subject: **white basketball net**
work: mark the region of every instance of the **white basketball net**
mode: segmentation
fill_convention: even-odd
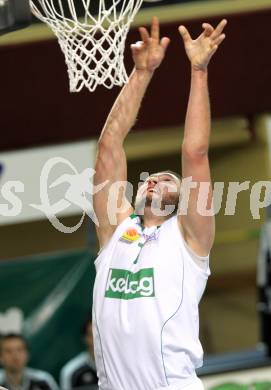
[[[134,17],[142,4],[143,0],[29,0],[33,14],[41,20],[49,25],[57,37],[62,50],[65,56],[66,63],[68,67],[68,72],[71,92],[79,92],[85,85],[90,91],[94,91],[97,85],[103,85],[109,89],[116,85],[120,86],[127,82],[128,78],[123,61],[124,55],[125,42],[130,25]],[[95,2],[98,7],[98,15],[91,15],[91,8]],[[83,18],[78,16],[78,9],[83,12]]]

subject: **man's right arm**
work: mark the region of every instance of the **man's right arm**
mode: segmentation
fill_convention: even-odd
[[[112,208],[112,204],[108,206],[110,186],[119,181],[127,183],[127,164],[123,144],[125,138],[134,124],[143,98],[148,85],[153,75],[155,69],[159,66],[163,59],[169,42],[169,38],[163,38],[160,42],[159,25],[158,18],[153,18],[150,37],[147,30],[142,27],[139,29],[142,41],[132,46],[132,53],[135,64],[135,68],[132,73],[127,84],[123,87],[108,117],[98,142],[98,147],[95,168],[94,186],[96,186],[106,182],[105,186],[94,195],[94,210],[100,226],[96,226],[100,247],[103,247],[111,237],[118,224],[133,212],[133,208],[128,202],[125,197],[125,186],[119,191],[113,195],[114,199],[118,206],[115,225],[111,223],[108,213]],[[122,206],[122,200],[126,201]]]

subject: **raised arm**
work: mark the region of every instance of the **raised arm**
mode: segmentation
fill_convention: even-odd
[[[226,25],[226,20],[222,20],[215,29],[210,24],[204,23],[202,33],[196,40],[192,40],[190,34],[184,26],[180,26],[179,30],[184,42],[186,52],[191,64],[191,86],[189,99],[185,123],[185,129],[182,147],[182,174],[183,178],[192,177],[192,181],[197,183],[197,187],[191,189],[190,193],[187,214],[178,216],[180,227],[188,244],[195,253],[201,256],[209,254],[211,248],[214,240],[215,224],[213,215],[203,215],[204,209],[211,209],[212,193],[211,177],[210,172],[208,156],[209,139],[211,124],[210,107],[208,89],[208,65],[211,58],[225,37],[223,30]],[[210,186],[209,192],[207,194],[207,203],[204,202],[206,199],[199,197],[199,189],[206,184]]]
[[[122,208],[124,190],[117,192],[114,196],[114,202],[118,201],[117,224],[112,224],[108,214],[108,210],[115,209],[115,205],[108,205],[109,197],[109,191],[113,183],[120,181],[127,182],[127,164],[123,144],[125,138],[135,122],[144,95],[155,70],[160,64],[164,57],[166,49],[169,43],[169,38],[163,38],[160,41],[159,22],[157,18],[153,16],[150,35],[145,27],[139,28],[140,35],[142,40],[131,46],[132,53],[135,66],[127,84],[123,88],[118,97],[107,119],[98,142],[98,148],[95,169],[94,185],[96,186],[107,181],[107,183],[101,191],[94,195],[94,209],[100,225],[96,227],[100,247],[103,247],[111,237],[118,224],[122,222],[133,211],[132,206],[126,201]]]

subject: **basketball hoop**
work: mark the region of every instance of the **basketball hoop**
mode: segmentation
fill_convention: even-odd
[[[49,25],[52,30],[57,37],[61,48],[64,54],[67,66],[71,92],[79,92],[84,86],[93,92],[98,85],[103,85],[108,88],[112,88],[115,85],[120,86],[127,82],[128,78],[123,61],[124,55],[125,42],[130,25],[144,0],[30,0],[31,9],[34,15],[42,21]]]

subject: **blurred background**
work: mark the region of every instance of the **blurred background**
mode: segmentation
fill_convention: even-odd
[[[271,238],[268,207],[261,208],[259,217],[252,216],[250,190],[257,181],[270,182],[271,131],[271,40],[270,36],[271,0],[223,0],[199,1],[162,0],[144,3],[136,18],[127,38],[126,63],[129,72],[133,67],[128,45],[138,40],[137,26],[149,24],[152,15],[157,15],[161,22],[162,34],[171,38],[167,59],[156,73],[144,100],[137,123],[125,144],[128,160],[128,180],[137,188],[141,172],[154,172],[165,169],[180,170],[180,147],[189,88],[190,68],[176,27],[183,23],[195,37],[200,33],[202,21],[216,24],[223,18],[227,18],[226,39],[210,66],[209,75],[213,122],[210,149],[210,157],[213,181],[225,183],[221,209],[217,215],[217,235],[211,258],[212,274],[200,307],[201,339],[205,353],[205,365],[200,371],[207,388],[225,388],[225,383],[234,382],[234,387],[257,385],[259,389],[271,389],[271,259]],[[30,366],[51,372],[57,381],[61,367],[74,356],[85,348],[80,332],[81,326],[91,309],[92,291],[95,273],[93,264],[97,251],[94,227],[87,215],[83,219],[81,209],[66,198],[74,173],[93,167],[97,140],[106,117],[119,91],[117,87],[110,90],[100,87],[93,93],[84,90],[78,94],[70,94],[64,57],[53,34],[45,25],[35,20],[29,28],[0,37],[0,248],[0,333],[22,332],[28,340],[31,352]],[[224,215],[230,182],[248,182],[249,189],[238,194],[235,215]],[[41,205],[47,203],[40,195],[40,180],[41,172],[47,181],[50,200],[48,207],[54,206],[59,221],[53,225]],[[56,181],[62,174],[66,180]],[[69,226],[71,232],[63,232]],[[263,190],[261,196],[262,202],[265,195]],[[79,228],[72,232],[77,223]]]

